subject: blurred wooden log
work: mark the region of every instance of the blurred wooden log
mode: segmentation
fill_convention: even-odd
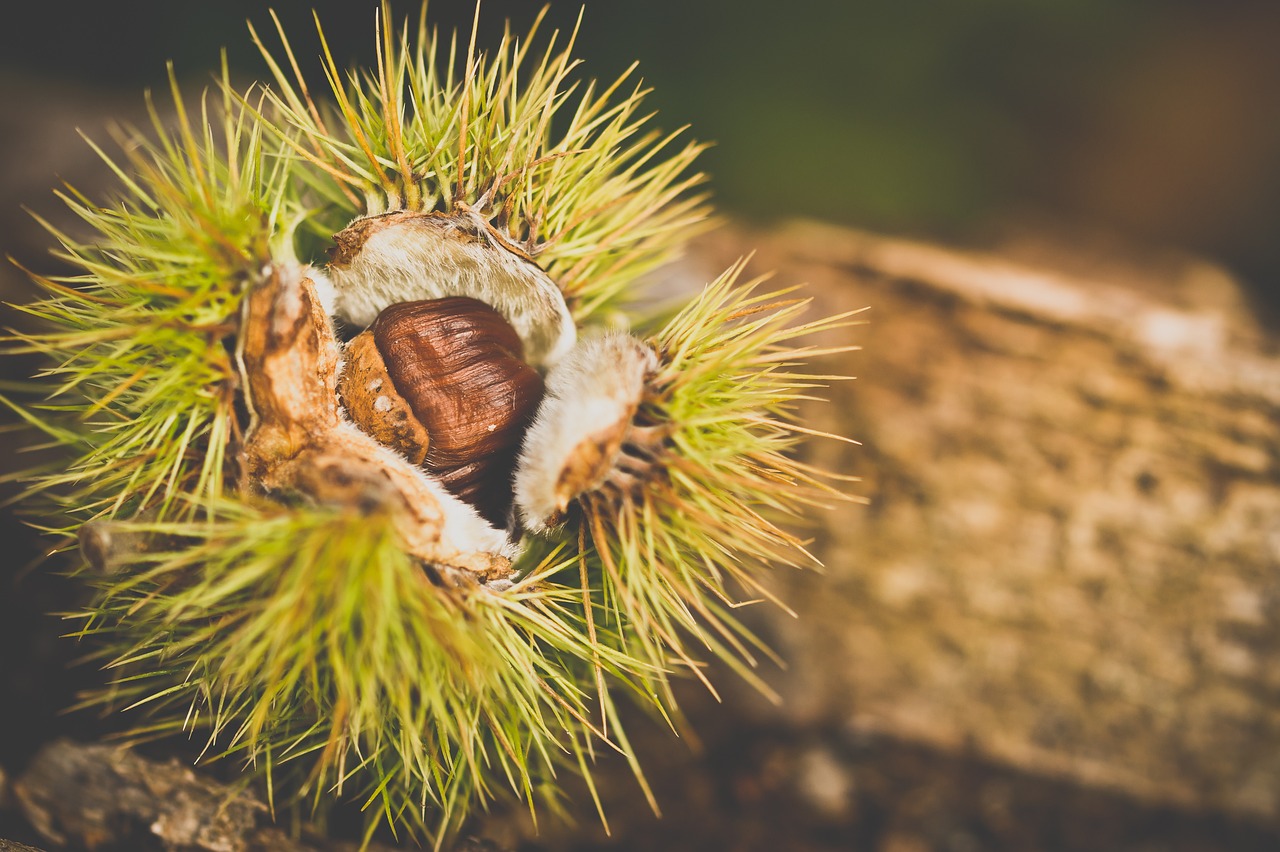
[[[856,490],[871,500],[817,516],[816,549],[828,570],[778,576],[781,593],[801,617],[774,617],[765,628],[791,666],[779,686],[790,725],[839,724],[902,737],[1156,800],[1278,819],[1280,803],[1280,339],[1257,325],[1232,278],[1209,264],[1171,255],[1121,259],[1085,253],[1043,262],[959,251],[813,224],[798,224],[765,234],[726,233],[703,241],[682,274],[702,281],[754,246],[754,270],[776,269],[780,283],[808,282],[823,312],[871,305],[868,325],[847,333],[865,349],[828,367],[859,378],[830,388],[834,406],[813,406],[807,425],[858,438],[863,448],[816,442],[808,451],[823,464],[866,478]]]

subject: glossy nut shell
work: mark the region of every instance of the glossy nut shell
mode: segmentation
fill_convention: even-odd
[[[516,456],[543,393],[543,382],[538,372],[524,362],[521,339],[499,313],[482,302],[464,296],[393,304],[380,313],[368,332],[391,387],[408,408],[410,418],[421,426],[425,440],[402,424],[400,403],[389,394],[375,397],[371,406],[360,405],[360,416],[349,406],[353,420],[380,441],[410,455],[403,447],[426,449],[419,463],[453,494],[472,505],[492,524],[506,526],[512,499],[512,481]],[[372,373],[355,378],[357,359],[353,357],[352,387],[373,385],[377,377]]]

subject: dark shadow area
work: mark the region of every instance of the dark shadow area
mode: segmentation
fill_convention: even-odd
[[[1199,251],[1246,276],[1261,303],[1275,306],[1280,253],[1272,224],[1280,218],[1280,114],[1273,94],[1280,89],[1280,8],[1267,0],[1130,0],[1060,0],[1031,4],[1014,0],[959,5],[936,0],[914,3],[739,0],[612,2],[587,1],[576,51],[588,76],[612,79],[635,61],[665,128],[691,125],[694,135],[718,143],[703,160],[724,211],[761,220],[810,216],[869,228],[975,242],[1044,222],[1111,232],[1124,238]],[[204,6],[133,0],[78,7],[73,14],[57,4],[28,4],[0,36],[0,73],[136,98],[144,86],[162,90],[167,59],[192,87],[218,66],[221,47],[242,75],[265,72],[244,24],[250,18],[268,43],[276,39],[264,4],[242,0]],[[373,47],[372,3],[315,3],[339,65],[371,60]],[[307,4],[282,4],[279,13],[308,76],[320,82],[317,41]],[[537,15],[538,3],[486,0],[478,43],[495,43],[506,18],[522,33]],[[429,11],[442,32],[470,30],[472,4],[438,2]],[[548,28],[573,29],[580,4],[555,3],[548,12]],[[7,160],[20,150],[20,119],[0,139]],[[396,0],[394,13],[416,18],[419,3]]]

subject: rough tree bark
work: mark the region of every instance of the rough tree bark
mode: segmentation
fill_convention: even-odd
[[[813,406],[806,424],[858,438],[862,448],[816,441],[808,451],[828,467],[866,477],[855,490],[871,500],[819,516],[815,550],[827,562],[825,575],[780,575],[781,594],[802,616],[772,618],[768,627],[791,666],[780,685],[788,724],[839,723],[994,758],[1036,772],[1066,777],[1166,802],[1280,819],[1280,340],[1256,322],[1233,279],[1209,264],[1171,255],[1124,260],[1081,252],[1064,260],[972,253],[812,224],[798,224],[766,234],[724,234],[705,241],[685,269],[699,279],[756,245],[755,269],[776,269],[784,283],[808,282],[825,312],[870,305],[869,325],[849,333],[865,349],[830,367],[859,378],[829,389],[836,406]]]

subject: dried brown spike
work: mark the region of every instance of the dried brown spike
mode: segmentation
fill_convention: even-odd
[[[497,526],[505,526],[512,499],[512,481],[516,455],[543,393],[543,382],[538,372],[524,362],[521,338],[497,311],[480,301],[463,296],[395,304],[382,311],[370,329],[393,386],[407,402],[431,439],[422,466],[436,477],[447,490],[476,507],[483,517]]]

